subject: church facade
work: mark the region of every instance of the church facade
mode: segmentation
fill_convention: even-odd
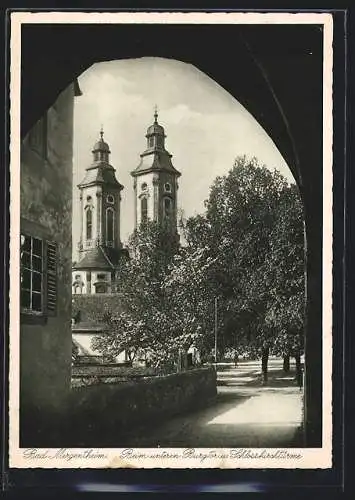
[[[182,175],[173,165],[171,160],[172,156],[165,148],[165,139],[166,137],[164,129],[158,122],[158,114],[155,110],[154,117],[154,123],[148,128],[146,136],[147,142],[145,151],[140,155],[141,159],[139,164],[136,169],[131,172],[134,182],[133,184],[134,190],[135,229],[149,220],[157,222],[161,224],[166,223],[170,224],[173,230],[177,233],[177,206],[178,178]]]
[[[99,139],[92,150],[93,158],[92,164],[86,168],[86,173],[84,178],[78,186],[80,193],[80,239],[78,244],[79,260],[73,264],[73,275],[72,290],[73,294],[84,294],[111,293],[112,285],[116,278],[117,268],[122,260],[128,257],[127,251],[123,248],[120,236],[120,215],[121,194],[123,187],[117,180],[114,167],[110,165],[109,160],[110,151],[109,146],[103,139],[103,131],[101,130]]]
[[[119,267],[124,260],[129,259],[128,251],[123,246],[120,235],[121,198],[124,187],[117,179],[115,169],[110,163],[110,148],[103,138],[103,131],[101,130],[99,139],[92,149],[93,158],[92,163],[88,166],[83,180],[78,186],[80,193],[80,237],[78,245],[79,257],[78,262],[73,263],[72,274],[72,293],[73,305],[79,305],[80,314],[73,321],[72,330],[74,343],[82,361],[91,359],[96,362],[101,356],[91,348],[91,341],[96,335],[104,333],[102,327],[90,317],[90,308],[96,294],[116,294],[118,302],[117,283],[119,286]],[[172,156],[165,148],[165,130],[158,122],[158,114],[155,110],[153,124],[148,127],[146,135],[146,148],[140,155],[140,162],[132,172],[134,196],[134,229],[138,229],[150,220],[162,224],[168,224],[178,239],[177,224],[177,204],[178,180],[181,174],[172,164]],[[125,361],[125,353],[121,352],[116,361]]]
[[[85,177],[78,186],[80,193],[80,239],[78,244],[79,260],[73,264],[73,272],[72,289],[73,295],[82,294],[113,293],[113,283],[117,278],[120,263],[129,256],[127,250],[123,248],[120,235],[121,196],[124,186],[117,180],[114,167],[109,162],[110,148],[103,138],[103,131],[101,130],[99,139],[92,149],[93,159],[92,164],[86,168]],[[161,224],[168,223],[177,237],[177,208],[178,180],[181,174],[173,165],[172,156],[165,148],[165,130],[158,122],[158,114],[155,110],[153,124],[148,127],[146,135],[146,148],[140,156],[140,164],[130,173],[133,178],[134,199],[135,229],[150,220]]]

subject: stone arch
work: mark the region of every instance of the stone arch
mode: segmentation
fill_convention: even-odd
[[[221,85],[251,113],[272,139],[286,161],[299,187],[305,212],[306,270],[307,275],[306,374],[306,446],[320,446],[322,437],[321,409],[322,405],[322,293],[322,151],[322,30],[317,26],[238,26],[234,25],[131,26],[99,25],[88,28],[84,25],[45,25],[39,26],[27,25],[22,28],[22,77],[26,84],[22,86],[21,135],[25,135],[65,88],[93,63],[107,60],[133,58],[148,55],[173,58],[194,65]],[[229,53],[233,39],[233,57],[222,58],[217,55]],[[75,43],[79,37],[82,43]]]

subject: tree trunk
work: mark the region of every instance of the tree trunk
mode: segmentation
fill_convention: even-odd
[[[301,359],[300,352],[298,352],[295,354],[296,372],[296,380],[299,387],[301,388],[303,384],[303,377],[301,363]]]
[[[269,348],[267,347],[262,349],[262,381],[264,385],[266,385],[268,381],[268,364],[269,352]]]
[[[290,355],[288,354],[283,356],[283,370],[285,373],[289,373],[290,369]]]

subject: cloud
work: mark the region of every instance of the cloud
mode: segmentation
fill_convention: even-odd
[[[201,113],[199,113],[191,109],[188,105],[184,103],[180,103],[173,107],[165,110],[161,114],[163,120],[171,125],[176,125],[185,124],[196,120],[200,120],[202,117]]]

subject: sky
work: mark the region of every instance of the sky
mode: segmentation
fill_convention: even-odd
[[[180,171],[178,207],[186,217],[204,212],[204,200],[208,198],[210,185],[217,176],[226,174],[232,167],[235,158],[240,155],[256,158],[271,170],[278,169],[290,182],[295,181],[282,156],[271,139],[247,110],[232,96],[212,79],[192,65],[172,59],[146,58],[95,63],[77,79],[83,95],[76,97],[74,111],[73,208],[73,243],[74,257],[79,239],[79,219],[74,215],[79,213],[79,190],[76,185],[84,178],[85,170],[92,162],[92,147],[99,137],[100,127],[104,129],[104,138],[111,150],[110,163],[116,170],[116,177],[123,186],[121,208],[121,239],[125,243],[133,230],[134,211],[133,179],[129,173],[139,164],[140,155],[146,147],[146,130],[153,122],[154,106],[158,108],[160,124],[164,126],[166,135],[166,148],[173,156],[172,160],[175,167]]]

